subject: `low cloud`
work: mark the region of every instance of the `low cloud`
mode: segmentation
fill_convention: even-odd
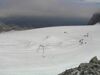
[[[37,16],[52,17],[57,17],[55,16],[60,17],[88,17],[97,12],[99,12],[100,8],[97,4],[93,3],[84,3],[83,0],[77,0],[76,2],[72,0],[71,1],[69,0],[0,0],[0,15],[1,17],[12,16],[17,16],[15,15],[24,16]]]
[[[83,1],[90,2],[94,2],[95,3],[96,2],[100,3],[100,0],[85,0]]]

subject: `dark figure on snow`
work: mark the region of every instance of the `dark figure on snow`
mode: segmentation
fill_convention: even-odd
[[[84,43],[84,39],[80,39],[79,41],[79,45],[83,45]]]
[[[84,34],[84,37],[89,37],[89,33],[88,32],[85,36]]]
[[[38,53],[40,49],[42,52],[42,56],[44,59],[45,55],[46,46],[43,45],[39,45],[38,49],[37,50]]]

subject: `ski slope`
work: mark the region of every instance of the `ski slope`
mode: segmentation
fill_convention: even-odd
[[[89,26],[63,26],[55,27],[41,28],[29,30],[19,31],[13,31],[0,33],[0,75],[56,75],[60,73],[69,68],[75,67],[81,63],[84,62],[88,62],[92,57],[97,56],[100,60],[100,24],[95,24],[97,25]]]

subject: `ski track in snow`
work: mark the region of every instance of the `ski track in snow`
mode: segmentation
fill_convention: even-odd
[[[86,62],[92,57],[96,55],[97,56],[100,58],[99,52],[100,53],[99,49],[100,41],[100,33],[99,35],[100,29],[99,31],[100,26],[99,25],[95,25],[93,26],[72,26],[56,27],[44,28],[29,30],[21,31],[17,31],[2,33],[0,35],[0,71],[0,75],[56,75],[68,68],[71,68],[76,66],[82,62]]]

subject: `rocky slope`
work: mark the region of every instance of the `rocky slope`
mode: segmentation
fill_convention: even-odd
[[[89,62],[90,63],[81,63],[78,67],[71,69],[67,70],[64,72],[58,75],[100,75],[100,60],[97,59],[97,57],[93,57]]]
[[[94,14],[88,23],[89,25],[93,25],[99,22],[100,22],[100,13],[95,13],[97,14]]]

